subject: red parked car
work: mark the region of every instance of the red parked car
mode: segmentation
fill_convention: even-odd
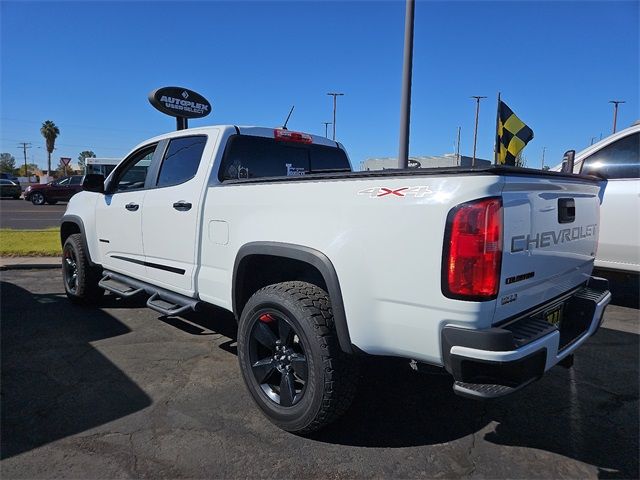
[[[75,194],[82,190],[82,185],[83,175],[75,175],[61,178],[47,184],[28,186],[24,193],[24,199],[31,202],[35,205],[43,205],[45,202],[49,204],[54,204],[60,201],[67,201]]]

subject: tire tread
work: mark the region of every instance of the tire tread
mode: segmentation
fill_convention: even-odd
[[[301,281],[289,281],[264,287],[257,292],[276,293],[288,297],[303,307],[308,313],[317,342],[326,353],[321,356],[325,375],[323,397],[320,409],[312,422],[301,430],[297,430],[296,433],[305,434],[316,431],[333,422],[347,411],[350,406],[357,391],[358,375],[358,366],[354,358],[341,350],[335,328],[329,295],[321,288],[313,284]]]
[[[100,279],[100,269],[90,265],[89,258],[85,250],[82,234],[76,233],[70,235],[65,242],[65,246],[69,243],[71,243],[76,253],[77,263],[80,264],[79,268],[82,277],[78,284],[76,294],[72,294],[65,290],[69,299],[74,302],[80,304],[89,304],[97,301],[104,295],[104,290],[98,286]]]

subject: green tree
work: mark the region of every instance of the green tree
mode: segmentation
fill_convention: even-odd
[[[523,149],[516,155],[515,162],[515,166],[522,167],[526,167],[526,158],[524,155],[524,149]]]
[[[48,154],[48,175],[51,171],[51,155],[55,148],[55,141],[60,133],[60,131],[53,121],[47,120],[42,125],[40,131],[46,142],[46,147]]]
[[[27,164],[27,172],[25,172],[25,166],[23,165],[18,168],[18,171],[17,176],[20,176],[25,177],[29,175],[27,174],[35,174],[35,173],[38,168],[37,164],[29,163],[31,164]]]
[[[96,156],[94,152],[90,150],[86,151],[82,151],[78,156],[78,162],[79,168],[80,170],[84,170],[85,166],[86,158],[95,158]]]
[[[547,171],[550,170],[550,167],[547,165],[543,166],[542,169],[543,171]]]
[[[0,171],[7,173],[14,173],[16,167],[15,162],[16,164],[15,157],[9,153],[0,153]]]

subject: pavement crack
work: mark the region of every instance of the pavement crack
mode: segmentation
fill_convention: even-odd
[[[487,414],[487,408],[485,403],[483,402],[482,406],[481,415],[471,436],[471,444],[468,450],[467,454],[471,464],[470,470],[464,475],[468,477],[472,476],[476,471],[477,467],[477,463],[478,457],[476,453],[477,441],[477,436],[485,423],[485,418]]]

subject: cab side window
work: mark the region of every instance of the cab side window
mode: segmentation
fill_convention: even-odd
[[[139,190],[144,188],[147,174],[153,158],[157,145],[152,145],[134,153],[128,160],[122,169],[116,172],[116,176],[113,180],[110,190],[114,193],[135,190]]]
[[[197,172],[203,153],[207,138],[205,135],[197,136],[183,137],[171,139],[168,146],[161,165],[156,186],[163,187],[181,184],[193,178]]]
[[[640,131],[620,139],[596,152],[584,160],[581,172],[583,174],[599,176],[603,178],[610,179],[640,178]]]
[[[83,177],[81,176],[73,176],[70,181],[70,185],[74,186],[81,185]]]

